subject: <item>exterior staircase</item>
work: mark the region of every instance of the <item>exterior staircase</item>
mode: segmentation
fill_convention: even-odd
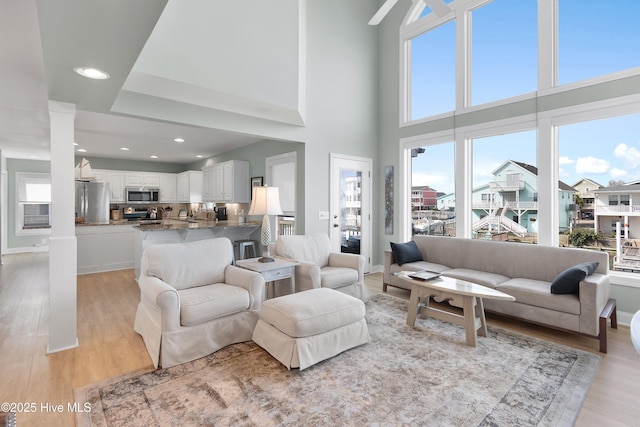
[[[491,215],[485,217],[473,224],[472,229],[475,232],[485,229],[488,231],[497,232],[510,232],[521,237],[526,236],[527,232],[526,228],[505,216],[507,207],[495,208]]]

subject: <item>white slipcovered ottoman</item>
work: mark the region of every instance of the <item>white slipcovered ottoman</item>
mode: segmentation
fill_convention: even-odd
[[[289,369],[294,368],[304,369],[314,364],[369,341],[369,335],[365,315],[365,306],[361,300],[330,288],[319,288],[275,298],[262,303],[259,319],[253,333],[253,340]]]

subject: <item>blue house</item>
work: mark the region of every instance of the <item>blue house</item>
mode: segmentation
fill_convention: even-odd
[[[491,173],[495,176],[493,181],[474,188],[472,205],[473,211],[473,232],[488,232],[492,233],[509,232],[522,236],[530,233],[537,234],[538,230],[537,224],[538,204],[537,178],[538,172],[536,167],[525,163],[507,160]],[[558,185],[559,226],[561,231],[568,229],[575,212],[573,196],[576,190],[559,180]]]

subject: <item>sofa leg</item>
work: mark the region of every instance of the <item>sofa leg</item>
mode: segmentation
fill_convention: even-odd
[[[600,314],[599,321],[599,328],[600,332],[598,337],[600,342],[600,352],[607,353],[607,319],[611,318],[611,327],[617,329],[617,320],[616,299],[610,299],[607,303]]]
[[[388,286],[386,282],[385,284],[383,281],[383,292],[387,292],[387,286]]]

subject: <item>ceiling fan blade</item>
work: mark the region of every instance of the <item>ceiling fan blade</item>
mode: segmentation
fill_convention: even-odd
[[[397,2],[399,0],[386,0],[385,2],[368,23],[368,25],[378,25],[391,9]]]

